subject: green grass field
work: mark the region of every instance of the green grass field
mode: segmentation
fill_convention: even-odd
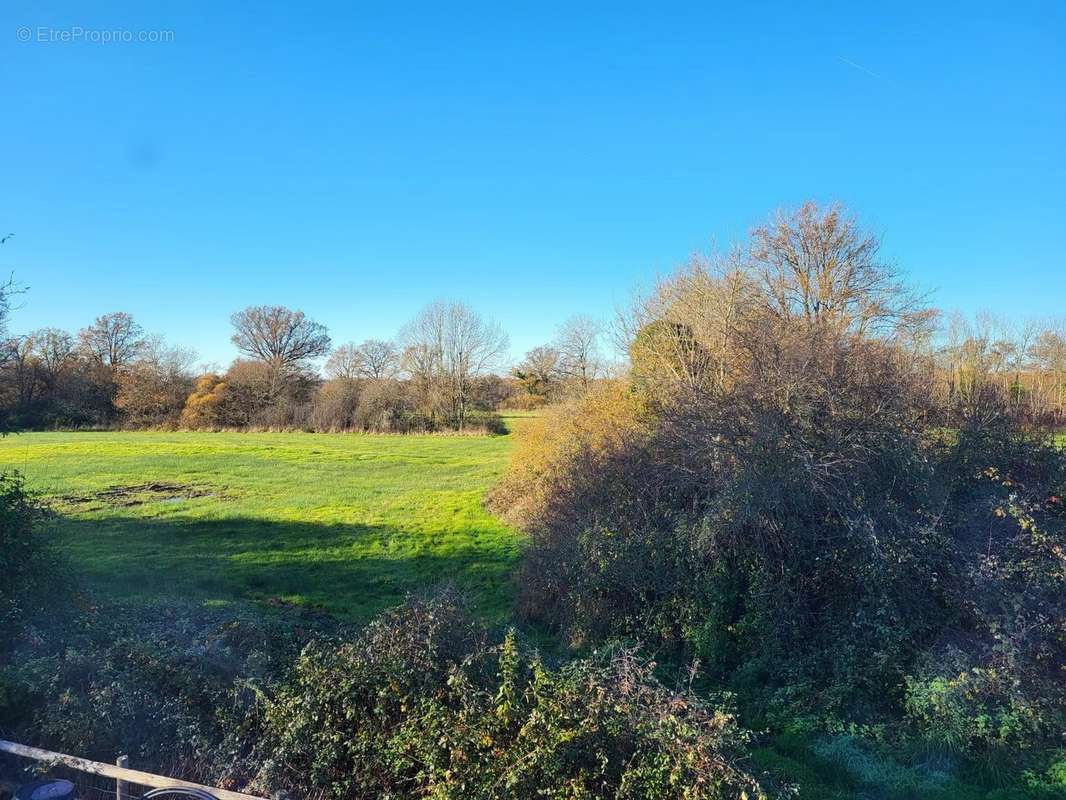
[[[0,440],[0,471],[15,469],[58,515],[48,524],[73,568],[100,596],[123,600],[173,598],[212,603],[244,600],[319,608],[346,619],[363,621],[414,591],[451,580],[465,588],[486,618],[503,618],[509,607],[511,569],[519,553],[520,537],[483,509],[482,496],[506,466],[511,437],[443,436],[369,436],[352,434],[252,433],[57,432],[13,434]]]

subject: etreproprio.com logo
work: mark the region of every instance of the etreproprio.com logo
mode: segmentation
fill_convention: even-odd
[[[175,35],[173,30],[143,30],[100,28],[91,28],[80,26],[61,27],[43,26],[21,26],[16,29],[16,39],[21,42],[48,43],[79,43],[102,44],[129,43],[166,43],[174,41]]]

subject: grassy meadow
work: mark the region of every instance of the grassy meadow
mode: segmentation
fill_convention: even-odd
[[[101,596],[121,600],[173,598],[214,604],[246,600],[319,609],[360,622],[420,589],[448,579],[465,588],[486,618],[503,617],[509,605],[510,571],[519,551],[519,536],[483,509],[482,496],[507,465],[511,436],[382,436],[347,434],[143,432],[46,432],[11,435],[0,440],[0,470],[16,470],[56,513],[48,524],[76,572]]]

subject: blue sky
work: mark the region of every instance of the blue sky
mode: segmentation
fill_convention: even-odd
[[[16,235],[0,252],[0,264],[32,288],[11,322],[17,332],[51,324],[75,330],[103,311],[129,310],[149,329],[196,349],[205,361],[230,360],[228,314],[248,304],[277,303],[296,307],[328,325],[336,341],[390,335],[423,304],[438,297],[463,298],[507,327],[516,354],[550,337],[556,324],[577,311],[605,315],[658,273],[667,272],[693,250],[727,244],[774,209],[810,199],[843,201],[885,237],[885,250],[944,306],[969,311],[988,306],[1016,316],[1066,313],[1066,3],[906,4],[876,11],[861,3],[603,4],[318,4],[307,10],[293,4],[145,3],[24,3],[7,1],[0,12],[1,152],[0,227]],[[38,41],[81,30],[173,31],[170,42]]]

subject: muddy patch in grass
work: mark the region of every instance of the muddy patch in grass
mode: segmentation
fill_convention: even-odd
[[[217,488],[170,482],[148,482],[140,484],[115,486],[89,493],[61,495],[55,498],[56,504],[70,510],[88,510],[106,507],[119,508],[135,507],[149,503],[178,503],[193,499],[224,496]]]

